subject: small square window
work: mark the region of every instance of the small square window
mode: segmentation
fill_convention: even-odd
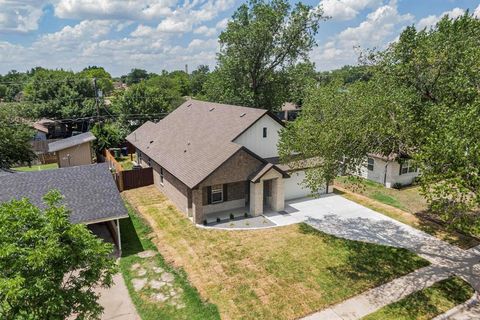
[[[367,168],[369,171],[373,171],[374,169],[374,159],[369,157],[367,160]]]
[[[223,202],[223,185],[214,185],[216,186],[212,186],[211,193],[211,203],[218,203]]]
[[[267,127],[264,127],[263,130],[263,138],[266,138],[267,136]]]

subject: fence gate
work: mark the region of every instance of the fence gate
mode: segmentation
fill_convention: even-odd
[[[153,178],[153,170],[150,166],[150,168],[144,168],[132,170],[122,171],[117,173],[119,176],[119,180],[117,184],[122,187],[121,191],[150,185],[154,183]]]

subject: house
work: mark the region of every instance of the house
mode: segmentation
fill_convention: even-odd
[[[82,165],[91,164],[93,160],[93,155],[92,142],[97,139],[90,131],[67,138],[53,142],[48,144],[48,152],[55,152],[57,156],[57,162],[59,167],[68,167]]]
[[[221,213],[240,208],[254,216],[261,215],[265,210],[282,211],[287,200],[309,196],[312,192],[301,184],[305,175],[304,169],[295,171],[285,165],[279,165],[277,145],[279,140],[279,131],[285,126],[276,116],[266,110],[192,100],[188,100],[158,123],[147,122],[129,135],[126,140],[136,147],[139,164],[145,167],[153,167],[154,184],[196,223],[202,223]],[[322,190],[314,190],[323,194],[329,189],[325,186]]]
[[[296,119],[301,109],[299,105],[289,102],[285,102],[281,107],[281,111],[277,112],[276,113],[277,117],[282,120],[287,121],[292,121]]]
[[[418,168],[413,165],[411,160],[399,157],[394,154],[388,156],[384,156],[377,154],[369,154],[366,161],[365,165],[360,168],[360,176],[367,179],[380,183],[389,188],[409,185],[413,183],[414,179],[420,175]]]
[[[33,138],[34,141],[43,141],[47,140],[47,136],[49,132],[49,129],[45,125],[40,122],[35,122],[31,125],[35,132],[35,134]]]
[[[102,237],[111,239],[116,245],[119,252],[121,251],[119,219],[127,218],[128,214],[107,164],[95,164],[51,170],[13,173],[5,171],[1,176],[0,193],[0,203],[10,201],[14,199],[29,198],[32,203],[40,207],[44,207],[43,196],[51,190],[56,188],[64,197],[63,203],[70,211],[70,222],[86,224],[95,233]]]

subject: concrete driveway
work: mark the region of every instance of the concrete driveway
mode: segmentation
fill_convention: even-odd
[[[477,255],[448,244],[426,233],[397,221],[336,194],[329,194],[316,198],[308,198],[287,202],[284,214],[273,212],[269,212],[264,215],[277,225],[287,225],[295,223],[306,222],[317,229],[329,234],[348,239],[405,248],[416,253],[437,265],[452,268],[460,268],[470,264],[475,260],[479,260]]]

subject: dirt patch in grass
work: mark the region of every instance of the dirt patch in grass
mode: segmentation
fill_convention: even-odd
[[[453,277],[439,282],[430,287],[414,293],[406,297],[395,303],[389,305],[363,318],[365,320],[427,320],[435,317],[468,300],[474,294],[474,290],[468,283],[457,277]]]
[[[127,201],[145,217],[152,227],[156,236],[153,240],[167,261],[185,270],[191,283],[199,290],[201,296],[218,306],[222,319],[288,319],[297,318],[319,310],[426,265],[426,261],[406,250],[346,240],[327,235],[304,224],[262,230],[236,231],[208,230],[196,227],[169,201],[154,187],[146,187],[123,192]]]
[[[335,192],[351,200],[371,209],[379,212],[408,225],[419,229],[440,239],[465,249],[467,249],[480,244],[477,239],[454,230],[450,230],[442,225],[428,218],[428,215],[424,214],[427,209],[427,205],[426,200],[419,194],[419,187],[410,187],[399,190],[386,188],[382,185],[371,181],[363,179],[352,182],[347,177],[339,177],[335,182]]]

